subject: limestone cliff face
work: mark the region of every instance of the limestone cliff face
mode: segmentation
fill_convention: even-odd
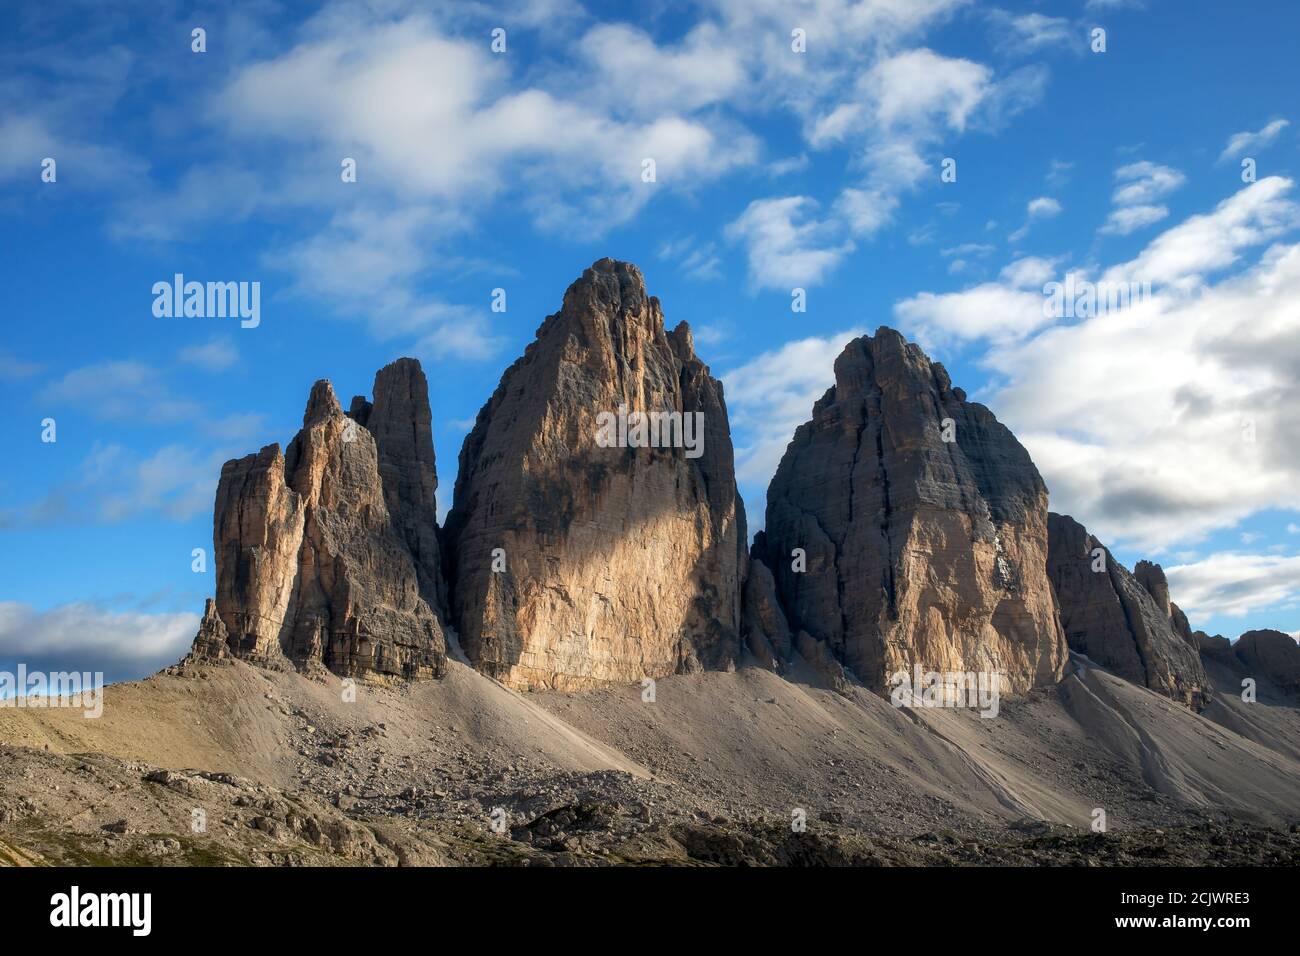
[[[432,492],[435,485],[427,399],[417,362],[408,359],[379,373],[373,409],[353,403],[360,418],[379,424],[380,440],[357,420],[344,415],[327,380],[312,388],[301,430],[283,454],[277,444],[223,466],[216,497],[214,527],[217,593],[196,639],[194,653],[207,657],[231,654],[266,665],[323,665],[338,674],[373,679],[434,677],[441,672],[446,652],[438,611],[442,587],[433,520]],[[383,426],[399,417],[409,422],[405,429]]]
[[[815,404],[812,419],[797,429],[768,491],[765,549],[791,629],[824,646],[868,685],[883,690],[890,674],[917,666],[936,671],[997,671],[1004,691],[1015,693],[1060,680],[1067,654],[1045,568],[1047,552],[1047,490],[1026,451],[984,406],[967,402],[963,391],[952,387],[946,371],[891,329],[850,341],[835,363],[836,384]],[[806,555],[806,570],[800,570],[798,548]]]
[[[685,323],[668,334],[658,300],[648,295],[640,272],[633,266],[604,258],[567,289],[561,310],[545,319],[523,356],[508,369],[462,448],[452,511],[446,524],[453,614],[467,654],[484,671],[510,685],[571,689],[732,665],[739,651],[740,597],[747,559],[744,508],[736,492],[731,441],[721,386],[696,357]],[[599,435],[602,415],[617,416],[622,409],[631,417],[645,412],[702,416],[702,453],[693,458],[681,447],[610,447]]]
[[[1068,516],[1050,514],[1048,570],[1059,604],[1062,624],[1070,647],[1120,676],[1199,710],[1206,702],[1210,684],[1200,660],[1199,644],[1182,612],[1170,601],[1167,581],[1159,565],[1140,561],[1131,574],[1081,525]],[[1092,553],[1100,548],[1100,559]]]

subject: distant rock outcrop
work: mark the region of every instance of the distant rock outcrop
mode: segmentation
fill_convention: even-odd
[[[1049,551],[1047,568],[1060,608],[1062,626],[1070,647],[1115,674],[1199,710],[1206,703],[1210,685],[1200,660],[1198,642],[1181,610],[1170,601],[1167,581],[1159,565],[1141,561],[1132,574],[1072,517],[1049,514]]]
[[[942,367],[891,329],[850,341],[835,363],[835,385],[814,405],[812,420],[798,427],[768,491],[766,549],[782,605],[802,652],[821,645],[869,686],[883,691],[891,674],[919,666],[929,671],[998,672],[1003,691],[1017,693],[1061,679],[1067,651],[1045,571],[1047,550],[1047,490],[1026,451],[984,406],[966,401]]]
[[[232,655],[267,665],[325,666],[339,675],[372,679],[433,677],[441,672],[446,654],[440,614],[442,587],[433,511],[434,469],[427,392],[418,363],[408,358],[383,369],[376,378],[375,405],[354,402],[355,419],[343,414],[328,380],[313,385],[301,429],[283,455],[278,444],[223,466],[216,496],[214,530],[217,594],[206,610],[193,652],[201,657]]]
[[[1242,634],[1234,646],[1235,655],[1247,674],[1264,678],[1283,691],[1290,693],[1300,692],[1300,644],[1287,633],[1270,629],[1251,630]]]
[[[640,271],[630,264],[603,258],[567,289],[561,310],[545,319],[523,356],[507,370],[462,448],[454,499],[446,530],[454,619],[468,655],[481,670],[510,685],[570,689],[733,665],[739,651],[741,590],[747,559],[744,511],[735,487],[732,447],[721,385],[694,354],[690,330],[684,323],[667,333],[658,300],[648,295]],[[656,414],[654,433],[647,430],[644,413]],[[613,418],[620,419],[614,433],[599,431]]]

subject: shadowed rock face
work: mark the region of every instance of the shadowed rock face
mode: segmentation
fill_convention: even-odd
[[[1246,674],[1251,676],[1262,677],[1284,691],[1292,693],[1300,692],[1300,645],[1288,634],[1277,630],[1264,629],[1244,632],[1234,646],[1235,654]]]
[[[453,585],[453,614],[467,653],[480,669],[510,685],[571,689],[695,669],[730,667],[739,651],[740,595],[747,559],[744,511],[735,487],[732,447],[721,386],[695,356],[688,326],[666,332],[658,300],[649,296],[636,266],[605,259],[594,264],[566,292],[562,309],[542,322],[535,340],[507,372],[464,443],[446,538]],[[703,453],[689,458],[681,447],[602,447],[597,440],[600,413],[617,414],[621,405],[629,412],[703,413]]]
[[[230,654],[268,665],[324,666],[341,675],[373,679],[434,677],[442,671],[446,650],[438,613],[441,585],[432,499],[434,480],[427,394],[418,363],[405,359],[378,373],[375,404],[352,403],[360,418],[378,426],[379,440],[357,420],[343,414],[328,381],[318,381],[311,391],[302,428],[283,455],[276,444],[222,467],[213,522],[218,595],[206,612],[193,652],[204,657]]]
[[[775,580],[766,563],[766,535],[761,531],[755,535],[743,595],[742,625],[746,645],[764,667],[781,672],[790,658],[793,647],[793,638],[777,594]]]
[[[1027,453],[985,407],[966,401],[963,391],[952,387],[946,371],[891,329],[850,341],[835,363],[836,384],[814,406],[812,419],[798,429],[768,490],[765,549],[791,629],[822,644],[867,684],[883,691],[889,674],[917,666],[936,671],[997,671],[1004,690],[1015,693],[1059,680],[1067,653],[1046,573],[1048,492]],[[795,548],[806,552],[806,571],[795,570]]]
[[[403,357],[382,369],[376,375],[373,389],[374,401],[372,406],[359,396],[353,399],[353,408],[365,402],[364,420],[359,420],[374,438],[378,451],[379,469],[386,505],[414,560],[422,592],[429,604],[441,613],[447,604],[437,532],[436,471],[427,380],[418,360]]]
[[[1207,701],[1209,683],[1200,659],[1200,645],[1181,610],[1169,600],[1169,589],[1160,565],[1140,561],[1132,574],[1126,570],[1084,527],[1070,517],[1050,514],[1048,570],[1060,607],[1062,625],[1070,647],[1118,675],[1199,710]],[[1099,548],[1102,554],[1096,559],[1093,552]]]

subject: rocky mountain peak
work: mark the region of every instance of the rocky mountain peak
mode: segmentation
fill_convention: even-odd
[[[835,362],[835,383],[814,406],[811,420],[798,428],[769,487],[765,549],[790,629],[803,632],[870,686],[883,690],[889,674],[918,665],[927,671],[998,672],[1004,691],[1018,692],[1060,679],[1066,648],[1045,574],[1047,491],[1028,454],[988,410],[952,388],[947,372],[893,329],[850,340]]]
[[[303,420],[304,429],[320,422],[343,414],[341,406],[336,396],[330,381],[322,379],[315,382],[312,386],[304,413]]]
[[[447,533],[454,579],[453,612],[468,655],[484,670],[510,685],[574,688],[732,664],[739,650],[740,594],[746,558],[744,508],[736,492],[731,441],[721,386],[694,355],[688,326],[666,333],[658,299],[648,295],[639,269],[628,263],[602,258],[567,288],[560,311],[546,318],[522,357],[509,368],[464,443]],[[621,417],[616,442],[601,436],[601,416]],[[637,431],[636,421],[651,414],[662,428]]]
[[[278,444],[223,466],[214,509],[214,542],[218,591],[196,638],[194,654],[208,657],[229,654],[272,666],[326,667],[342,675],[375,679],[432,677],[441,672],[446,649],[440,619],[442,588],[431,494],[435,485],[427,398],[415,395],[424,378],[413,359],[380,373],[374,407],[352,404],[378,433],[345,417],[328,380],[319,380],[310,391],[302,428],[282,455]]]

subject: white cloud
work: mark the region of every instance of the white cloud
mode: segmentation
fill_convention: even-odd
[[[128,448],[118,443],[95,443],[69,479],[49,489],[37,499],[0,510],[0,528],[88,524],[113,524],[153,514],[174,521],[186,521],[211,510],[221,465],[239,452],[241,442],[246,443],[251,434],[262,435],[261,416],[231,416],[203,428],[219,440],[219,447],[200,449],[174,442],[148,453]]]
[[[191,399],[175,395],[160,381],[157,371],[144,363],[132,360],[108,360],[79,368],[69,372],[39,391],[38,400],[56,406],[72,406],[94,419],[152,424],[165,424],[189,420],[199,413],[199,405]]]
[[[834,204],[834,213],[845,224],[852,235],[862,237],[870,237],[892,222],[898,205],[896,198],[876,190],[845,188]]]
[[[1173,168],[1146,161],[1141,161],[1121,166],[1115,173],[1117,185],[1112,196],[1114,207],[1105,222],[1099,229],[1100,234],[1126,235],[1162,220],[1170,214],[1168,208],[1156,202],[1181,187],[1186,181],[1184,174]]]
[[[488,358],[495,353],[502,340],[489,329],[486,302],[478,308],[449,303],[422,290],[422,279],[429,268],[428,251],[437,242],[459,232],[460,220],[429,205],[417,205],[388,213],[359,209],[340,213],[319,233],[268,254],[267,264],[295,276],[294,292],[328,301],[336,313],[365,323],[374,337],[381,341],[415,337],[409,351],[420,357]],[[440,262],[443,269],[454,267],[462,261],[452,257]]]
[[[1068,48],[1078,52],[1083,48],[1082,34],[1067,18],[1049,16],[1035,12],[1019,15],[1013,15],[1001,10],[995,10],[990,15],[993,23],[1003,34],[998,46],[1003,50],[1024,53],[1034,53],[1046,47]]]
[[[1027,213],[1030,219],[1039,219],[1050,218],[1060,214],[1062,210],[1061,203],[1052,197],[1037,197],[1029,202],[1027,206]]]
[[[143,613],[136,611],[115,611],[87,601],[64,604],[44,611],[14,600],[0,602],[0,659],[26,663],[30,669],[82,671],[142,675],[176,662],[187,650],[197,630],[200,617],[193,613]]]
[[[1169,194],[1182,186],[1187,178],[1178,170],[1146,161],[1141,161],[1120,167],[1115,174],[1118,184],[1111,200],[1117,205],[1129,205],[1148,204]]]
[[[1165,568],[1172,593],[1177,594],[1177,602],[1195,625],[1212,616],[1240,617],[1300,599],[1300,555],[1282,555],[1224,552],[1211,555],[1197,562]]]
[[[748,75],[740,54],[726,42],[729,38],[714,24],[706,22],[694,28],[675,46],[660,46],[645,32],[624,24],[601,24],[590,29],[579,41],[579,50],[601,78],[601,84],[589,92],[622,109],[648,114],[670,111],[692,111],[730,98],[742,88]]]
[[[1000,278],[1003,283],[1015,289],[1029,289],[1041,292],[1043,286],[1055,277],[1057,266],[1059,259],[1034,256],[1026,256],[1014,260],[1001,270]]]
[[[1027,203],[1026,212],[1026,220],[1022,227],[1009,235],[1009,240],[1014,243],[1020,241],[1029,233],[1032,223],[1042,220],[1052,218],[1060,214],[1063,208],[1057,200],[1051,197],[1044,196],[1034,198]]]
[[[220,371],[235,365],[239,360],[239,350],[228,337],[214,339],[206,343],[182,348],[178,354],[180,361],[214,371]]]
[[[1285,128],[1290,125],[1288,120],[1278,119],[1269,123],[1261,129],[1253,132],[1247,131],[1239,132],[1231,136],[1219,158],[1220,162],[1258,151],[1270,145]]]
[[[851,329],[825,337],[812,337],[789,342],[776,349],[768,351],[722,376],[736,447],[736,468],[738,481],[764,492],[796,428],[810,418],[813,405],[834,382],[834,361],[849,341],[863,334],[863,329]],[[761,525],[761,512],[751,516],[751,527]]]
[[[1127,235],[1137,230],[1165,219],[1169,214],[1168,208],[1162,205],[1139,205],[1113,209],[1099,231],[1104,234]]]
[[[952,247],[940,249],[941,256],[948,258],[956,256],[975,257],[985,257],[995,251],[996,247],[990,244],[982,243],[965,243]]]
[[[1044,314],[1044,298],[1041,291],[1025,291],[990,281],[960,292],[939,294],[924,292],[895,304],[894,314],[902,329],[926,349],[932,350],[954,340],[982,338],[1001,340],[1021,337],[1052,321]]]
[[[878,63],[864,75],[861,87],[872,107],[876,122],[885,129],[930,129],[939,127],[961,132],[974,111],[991,93],[993,78],[991,68],[965,59],[945,57],[927,49],[921,48],[900,53]]]
[[[1286,197],[1293,185],[1290,179],[1270,176],[1244,188],[1219,204],[1213,212],[1194,216],[1160,234],[1134,261],[1108,271],[1106,279],[1121,281],[1130,277],[1159,284],[1195,287],[1210,273],[1220,271],[1236,263],[1242,249],[1261,244],[1300,224],[1296,205]]]
[[[739,82],[739,74],[716,64],[713,78],[700,66],[710,31],[695,31],[682,52],[658,50],[645,35],[624,27],[597,27],[586,35],[583,48],[600,72],[576,96],[512,82],[506,57],[493,57],[485,43],[448,38],[423,16],[370,24],[310,38],[283,55],[249,65],[238,72],[216,100],[216,112],[233,138],[271,140],[358,159],[358,178],[405,201],[434,200],[472,206],[509,187],[549,184],[545,193],[585,209],[593,181],[604,184],[602,227],[626,219],[649,199],[655,188],[641,181],[643,158],[656,160],[658,187],[690,189],[730,168],[754,161],[756,143],[743,131],[683,118],[675,110],[701,104]],[[642,119],[627,121],[594,106],[592,91],[633,95],[635,73],[623,72],[647,60],[669,67],[670,75],[646,82],[635,106]],[[559,212],[548,203],[532,210],[539,222],[556,224]],[[621,42],[630,60],[611,56]]]
[[[817,285],[854,248],[850,241],[836,241],[831,235],[835,230],[834,224],[813,219],[817,203],[804,195],[752,201],[741,215],[726,227],[727,238],[747,243],[750,279],[758,287],[780,289]]]
[[[697,242],[693,236],[669,241],[662,244],[657,254],[659,259],[675,262],[684,273],[691,278],[702,281],[709,281],[721,278],[721,262],[715,242]]]
[[[1007,266],[999,280],[947,295],[924,293],[896,304],[895,313],[904,329],[929,347],[983,339],[988,345],[982,361],[995,376],[987,402],[1027,447],[1051,490],[1053,509],[1074,515],[1105,540],[1157,552],[1195,542],[1264,508],[1300,509],[1300,429],[1287,410],[1300,406],[1300,346],[1293,303],[1300,300],[1300,245],[1270,246],[1252,268],[1211,285],[1206,277],[1238,262],[1247,249],[1272,241],[1297,223],[1288,180],[1273,178],[1245,187],[1208,213],[1192,217],[1157,236],[1135,259],[1103,271],[1105,281],[1148,280],[1154,285],[1151,297],[1133,308],[1069,320],[1043,320],[1041,290],[1031,291],[1058,264],[1029,258]],[[1080,282],[1089,274],[1060,266],[1058,279],[1072,271]]]

